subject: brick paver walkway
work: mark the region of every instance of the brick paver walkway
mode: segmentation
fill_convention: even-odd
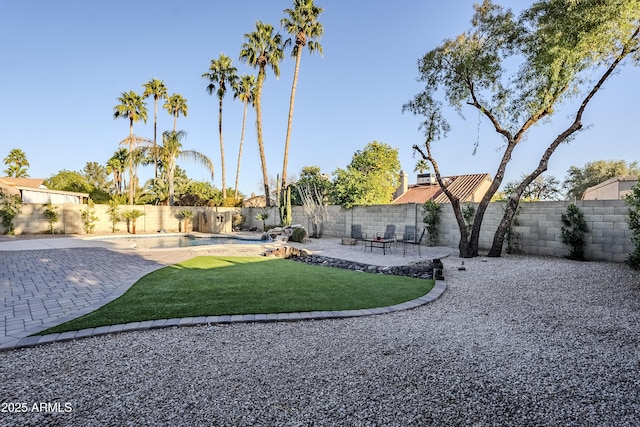
[[[102,248],[77,248],[69,249],[6,251],[0,252],[0,346],[4,345],[90,312],[118,297],[141,277],[170,263],[162,260],[147,259],[139,255],[119,253]],[[172,262],[177,262],[174,257]]]

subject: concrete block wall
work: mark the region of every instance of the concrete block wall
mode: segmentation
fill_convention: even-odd
[[[183,210],[191,210],[195,215],[189,222],[189,231],[224,232],[231,232],[232,214],[240,210],[236,208],[216,208],[200,207],[137,205],[130,207],[124,205],[119,207],[121,214],[131,209],[142,210],[145,214],[136,221],[136,233],[154,233],[164,229],[167,232],[185,232],[183,222],[178,213]],[[48,222],[44,214],[45,209],[43,204],[23,204],[21,214],[14,218],[15,234],[42,234],[48,231]],[[56,234],[85,234],[82,220],[81,211],[86,209],[88,205],[65,204],[56,206],[61,219],[53,227]],[[112,225],[108,213],[108,205],[95,205],[95,215],[99,218],[95,223],[94,233],[112,233]],[[116,232],[129,232],[126,220],[116,223]],[[7,229],[0,224],[0,233],[5,233]]]
[[[634,249],[627,221],[628,206],[621,200],[576,201],[591,231],[587,237],[587,246],[585,252],[587,259],[623,262]],[[145,215],[138,219],[136,226],[137,233],[154,233],[163,229],[169,232],[185,231],[178,213],[188,208],[196,214],[190,222],[189,230],[216,233],[230,233],[233,213],[240,212],[246,217],[244,228],[255,227],[262,230],[262,223],[254,218],[263,208],[241,208],[175,207],[149,205],[132,207],[143,211]],[[421,204],[404,204],[400,205],[379,205],[346,209],[339,206],[329,206],[323,237],[349,237],[352,224],[360,224],[364,232],[370,237],[383,234],[388,223],[396,225],[396,233],[400,237],[406,225],[413,225],[419,230],[423,229]],[[569,248],[561,242],[561,215],[565,212],[570,202],[523,202],[520,206],[520,211],[514,231],[519,234],[519,246],[522,253],[560,257],[569,254]],[[14,219],[15,234],[43,234],[48,230],[43,204],[24,204],[20,215]],[[73,234],[84,234],[81,213],[87,205],[57,204],[60,220],[55,226],[56,233]],[[503,203],[491,203],[485,213],[479,241],[480,251],[486,251],[491,247],[494,234],[503,215]],[[458,247],[460,233],[450,204],[442,204],[438,245]],[[95,233],[112,233],[112,226],[107,213],[108,205],[95,205],[95,212],[99,219],[96,223]],[[311,231],[311,225],[301,206],[293,208],[292,223],[300,223]],[[279,224],[279,213],[275,207],[270,209],[270,217],[266,224]],[[126,222],[118,222],[117,227],[119,232],[128,232]],[[129,206],[120,206],[121,213],[128,210]],[[6,233],[6,228],[0,224],[0,233]]]
[[[634,249],[631,239],[631,232],[626,221],[628,209],[624,201],[616,200],[599,201],[577,201],[576,204],[582,212],[591,231],[587,238],[587,246],[584,253],[588,260],[623,262]],[[519,224],[513,228],[519,236],[519,249],[526,254],[563,257],[569,254],[569,248],[561,242],[561,217],[571,202],[561,201],[559,202],[524,202],[520,204],[520,212],[517,218]],[[387,224],[395,224],[398,237],[402,233],[406,225],[415,225],[420,231],[424,226],[422,219],[422,204],[406,204],[402,205],[380,205],[364,207],[355,207],[348,210],[334,206],[329,207],[329,220],[324,233],[325,237],[349,237],[352,224],[360,224],[364,232],[370,237],[383,234]],[[451,204],[441,204],[438,245],[457,247],[459,243],[460,233]],[[504,205],[500,203],[490,203],[484,216],[479,241],[480,251],[487,251],[492,246],[494,234],[504,214]],[[301,208],[295,207],[294,222],[309,226]],[[503,251],[507,248],[505,240]]]

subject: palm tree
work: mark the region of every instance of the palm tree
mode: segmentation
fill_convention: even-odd
[[[135,142],[137,138],[133,133],[133,123],[141,120],[146,123],[147,117],[147,109],[142,97],[133,91],[123,92],[119,98],[118,97],[119,104],[114,107],[114,120],[120,117],[129,119],[130,124],[129,129],[129,137],[124,141],[127,141],[129,145],[129,154],[133,152]],[[129,155],[129,205],[133,205],[134,190],[133,173],[133,160],[131,155]]]
[[[148,201],[151,198],[154,205],[168,205],[169,199],[169,193],[167,180],[163,178],[150,178],[145,184],[145,195]]]
[[[30,165],[28,161],[25,153],[20,149],[12,149],[9,153],[4,159],[4,163],[7,167],[4,172],[8,177],[12,177],[19,178],[28,177],[27,169]]]
[[[167,97],[167,89],[163,81],[157,79],[153,79],[142,85],[145,89],[142,96],[145,98],[152,96],[154,100],[154,127],[153,150],[155,178],[158,178],[158,160],[156,151],[157,143],[157,119],[158,99]]]
[[[187,134],[183,131],[165,131],[163,134],[163,145],[160,149],[160,155],[164,166],[169,189],[169,205],[174,206],[174,178],[176,170],[176,159],[183,158],[196,161],[204,166],[210,171],[212,181],[213,179],[214,169],[213,164],[209,158],[202,153],[192,150],[182,150],[182,140]]]
[[[203,74],[202,77],[208,79],[210,82],[206,89],[211,96],[215,90],[217,85],[217,93],[219,100],[219,108],[218,123],[220,144],[221,164],[222,198],[226,200],[226,176],[224,150],[222,124],[223,99],[227,90],[227,82],[231,87],[235,86],[238,78],[236,68],[232,66],[232,59],[221,53],[218,60],[211,60],[209,71]]]
[[[296,58],[296,62],[290,99],[289,111],[284,154],[282,176],[282,190],[286,187],[288,156],[294,108],[294,103],[299,71],[303,48],[307,45],[310,55],[317,51],[322,55],[322,47],[317,40],[323,35],[323,27],[317,20],[323,9],[316,6],[312,0],[293,0],[294,9],[284,9],[284,11],[289,17],[281,18],[281,24],[288,33],[295,37],[295,44],[292,50],[292,56]]]
[[[174,119],[173,131],[177,131],[176,130],[177,119],[181,113],[186,118],[188,111],[187,100],[179,94],[173,94],[167,98],[167,100],[163,106]]]
[[[123,176],[124,170],[128,160],[128,150],[125,148],[119,148],[107,162],[106,167],[107,173],[112,174],[113,176],[113,182],[114,194],[118,195],[122,193],[123,183]]]
[[[234,199],[238,199],[238,185],[241,161],[242,152],[247,112],[249,103],[254,104],[254,98],[256,82],[255,76],[251,74],[251,75],[246,74],[240,77],[238,84],[233,87],[234,93],[234,99],[239,98],[244,104],[244,108],[242,125],[241,138],[239,146],[235,183]]]
[[[254,103],[256,110],[256,120],[257,136],[262,167],[264,188],[265,192],[266,206],[270,207],[270,201],[269,186],[262,130],[262,121],[261,98],[263,83],[266,76],[266,66],[270,66],[276,77],[279,77],[279,64],[283,59],[284,55],[282,38],[280,34],[273,34],[274,29],[272,25],[256,21],[256,31],[244,35],[245,41],[241,47],[240,58],[250,66],[259,70],[257,79]]]
[[[427,161],[423,158],[422,158],[420,159],[419,159],[414,168],[414,172],[419,172],[421,175],[425,171],[430,169],[430,167]]]

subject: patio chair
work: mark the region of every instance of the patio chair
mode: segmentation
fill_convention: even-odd
[[[356,245],[354,246],[357,246],[357,242],[364,241],[367,237],[366,233],[364,233],[363,234],[361,225],[352,225],[351,228],[351,235],[350,237],[355,240],[356,240]]]
[[[409,240],[415,240],[416,228],[415,226],[410,225],[406,225],[402,237],[401,241],[403,242]]]
[[[396,226],[394,225],[387,225],[384,233],[383,238],[386,240],[393,240],[394,242],[394,246],[395,244],[397,248],[396,231]]]
[[[383,238],[386,239],[391,239],[395,240],[396,236],[395,237],[396,230],[396,226],[394,225],[387,225],[384,234]]]
[[[403,256],[406,256],[407,248],[410,244],[416,246],[418,251],[419,257],[421,257],[421,243],[425,235],[426,229],[423,229],[418,239],[415,231],[415,227],[411,226],[407,226],[402,242],[403,244]],[[410,228],[414,230],[412,234]]]

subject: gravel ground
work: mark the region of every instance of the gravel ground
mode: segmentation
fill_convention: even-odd
[[[461,261],[454,257],[445,259],[445,273],[448,289],[439,300],[417,309],[388,315],[349,319],[181,328],[117,334],[0,353],[0,393],[2,404],[0,425],[137,426],[155,425],[298,426],[516,425],[521,426],[631,426],[640,423],[640,274],[621,264],[589,262],[581,263],[560,259],[510,256],[499,259],[465,259],[466,271],[457,271]],[[50,413],[36,412],[42,402]]]

